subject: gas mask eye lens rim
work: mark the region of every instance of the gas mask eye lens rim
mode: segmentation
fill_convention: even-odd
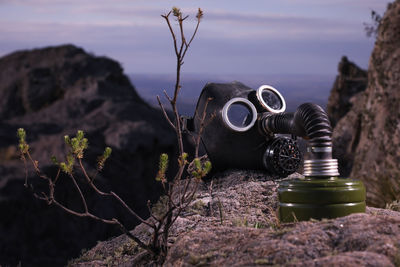
[[[248,130],[253,127],[256,121],[257,117],[257,111],[254,105],[248,100],[244,98],[238,97],[237,97],[228,101],[224,106],[222,112],[222,117],[225,124],[227,126],[231,129],[238,132],[244,132]],[[242,127],[236,126],[229,118],[229,114],[228,114],[233,104],[238,104],[242,106],[248,110],[249,114],[244,118],[244,122],[248,120],[248,116],[251,115],[251,119],[250,123],[243,123],[246,125]]]
[[[262,85],[257,89],[256,94],[258,100],[261,105],[267,110],[272,113],[281,113],[285,111],[286,109],[286,105],[285,101],[283,97],[279,92],[278,90],[273,87],[269,85]],[[266,102],[263,97],[263,92],[266,92],[264,91],[269,91],[273,93],[279,100],[281,102],[281,106],[279,109],[275,109],[272,107],[267,103]]]

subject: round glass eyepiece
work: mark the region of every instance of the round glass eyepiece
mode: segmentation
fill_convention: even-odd
[[[255,123],[257,117],[257,113],[256,109],[252,103],[248,100],[244,98],[233,98],[224,105],[222,112],[222,116],[223,120],[227,126],[233,130],[241,132],[246,131],[252,127]]]
[[[276,89],[271,86],[267,85],[262,85],[262,86],[258,88],[256,93],[258,101],[259,101],[262,106],[270,112],[275,113],[279,113],[284,112],[286,108],[286,104],[284,99],[282,95]]]

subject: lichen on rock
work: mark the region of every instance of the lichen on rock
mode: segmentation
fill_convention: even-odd
[[[229,171],[214,175],[212,179],[204,182],[191,206],[179,217],[171,231],[169,253],[163,266],[255,266],[259,265],[312,266],[323,266],[335,263],[345,266],[396,266],[400,261],[400,213],[396,211],[368,208],[366,214],[355,214],[335,219],[281,224],[277,218],[277,189],[281,180],[276,180],[262,172],[246,171]],[[117,253],[128,240],[124,235],[99,244],[74,261],[72,266],[106,266],[110,263],[121,266],[155,266],[148,254],[133,247],[130,253]],[[132,230],[144,239],[151,234],[143,224]],[[301,177],[298,173],[285,179]]]

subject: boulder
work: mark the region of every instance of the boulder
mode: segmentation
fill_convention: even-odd
[[[261,265],[306,266],[397,266],[400,261],[400,212],[374,208],[368,208],[366,213],[354,214],[340,218],[281,224],[276,215],[278,203],[277,190],[280,180],[275,180],[263,172],[243,171],[230,171],[214,175],[211,181],[204,182],[192,204],[178,218],[171,231],[169,253],[163,266],[256,266]],[[70,261],[71,266],[153,266],[150,257],[133,242],[123,235],[107,241],[98,243],[94,248],[82,254],[80,258]],[[143,223],[132,231],[144,240],[149,237],[151,231]],[[301,177],[298,173],[285,179]]]
[[[336,78],[332,89],[331,90],[327,105],[327,112],[331,122],[333,128],[341,118],[352,108],[353,104],[351,100],[354,96],[360,92],[365,91],[367,84],[367,71],[360,68],[355,64],[353,62],[349,61],[347,57],[344,55],[338,65],[338,71],[339,73]]]
[[[400,198],[400,185],[399,181],[400,171],[398,167],[400,160],[400,154],[399,150],[400,140],[400,34],[398,30],[400,26],[400,0],[390,3],[379,25],[375,45],[369,62],[368,73],[368,83],[365,91],[357,94],[353,97],[351,109],[340,119],[335,128],[333,134],[334,149],[339,148],[337,155],[342,163],[342,168],[346,169],[345,174],[349,173],[352,178],[361,179],[365,184],[367,191],[367,203],[372,206],[383,207],[388,203]]]
[[[89,141],[89,147],[85,155],[86,170],[92,174],[95,170],[96,160],[106,146],[111,146],[113,152],[103,171],[96,177],[96,181],[103,190],[114,190],[141,215],[147,216],[147,200],[157,201],[161,188],[154,180],[157,171],[159,154],[166,152],[174,156],[176,152],[174,132],[163,117],[162,112],[151,107],[140,98],[124,73],[119,63],[105,57],[98,57],[87,53],[82,49],[69,44],[55,47],[16,52],[0,59],[0,152],[0,234],[0,265],[47,265],[55,266],[64,265],[68,259],[79,254],[81,249],[92,246],[99,240],[103,240],[120,233],[118,229],[87,219],[75,218],[55,207],[48,207],[45,203],[34,198],[30,190],[25,189],[23,185],[25,177],[24,166],[18,157],[16,131],[20,126],[27,130],[27,140],[30,145],[33,158],[39,161],[40,166],[48,175],[55,175],[56,169],[49,159],[53,154],[60,161],[65,161],[64,135],[75,135],[79,129],[84,131]],[[88,188],[83,188],[88,203],[94,212],[107,218],[118,217],[130,228],[138,223],[135,219],[122,212],[116,203],[108,199],[99,199],[97,195]],[[67,176],[62,176],[56,188],[56,197],[70,207],[80,209],[81,203]],[[43,181],[36,177],[33,169],[29,168],[30,182],[38,193],[47,189]],[[76,176],[81,180],[82,174],[76,170]]]

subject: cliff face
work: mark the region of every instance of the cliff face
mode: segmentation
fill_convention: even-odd
[[[400,162],[400,50],[400,0],[395,0],[388,8],[380,24],[376,41],[369,63],[367,89],[353,100],[353,106],[345,116],[339,121],[334,130],[334,142],[344,147],[348,151],[343,155],[350,161],[354,161],[350,177],[360,179],[365,183],[367,191],[367,201],[370,205],[383,206],[387,203],[400,198],[400,170],[398,166]]]
[[[335,127],[339,122],[340,126],[334,128],[333,137],[333,156],[338,159],[340,174],[345,177],[350,175],[354,159],[354,150],[357,144],[359,136],[359,124],[356,125],[346,124],[347,128],[343,126],[344,123],[340,121],[346,114],[348,116],[343,120],[359,123],[357,120],[357,114],[354,118],[354,109],[358,108],[360,98],[362,98],[362,92],[364,92],[367,86],[367,71],[363,70],[344,56],[341,60],[338,66],[338,70],[339,74],[337,76],[330,94],[327,106],[327,112],[333,127]]]
[[[367,84],[367,71],[360,68],[352,62],[351,62],[344,56],[341,60],[338,66],[338,70],[339,74],[336,78],[328,100],[327,109],[332,126],[334,127],[337,123],[353,106],[352,99],[354,96],[363,91],[365,91]]]
[[[100,187],[106,190],[114,190],[128,203],[132,204],[137,212],[143,215],[147,213],[146,200],[156,201],[160,189],[154,180],[157,169],[159,155],[164,152],[175,153],[174,134],[160,112],[150,107],[142,101],[117,62],[107,58],[90,55],[81,49],[71,45],[17,52],[0,59],[0,144],[0,265],[14,265],[21,261],[22,265],[28,264],[57,266],[65,264],[67,259],[77,255],[82,248],[92,246],[95,242],[119,233],[117,229],[87,219],[73,218],[57,208],[47,206],[44,202],[34,199],[30,191],[23,187],[25,175],[22,162],[18,159],[16,129],[22,127],[26,129],[33,157],[39,161],[41,168],[51,175],[56,171],[50,160],[51,155],[56,156],[60,161],[64,161],[65,149],[63,135],[75,135],[78,129],[84,130],[89,141],[89,148],[85,155],[88,171],[94,171],[90,166],[95,166],[96,159],[102,152],[105,146],[111,146],[113,152],[103,171],[96,179]],[[93,192],[85,188],[88,204],[94,208],[95,213],[108,217],[115,216],[120,217],[130,228],[137,224],[134,219],[123,214],[113,202],[98,200]],[[63,177],[57,185],[56,194],[60,201],[80,210],[80,204],[76,202],[77,196],[67,177]],[[47,190],[46,185],[36,178],[32,169],[30,169],[30,180],[38,192]]]

